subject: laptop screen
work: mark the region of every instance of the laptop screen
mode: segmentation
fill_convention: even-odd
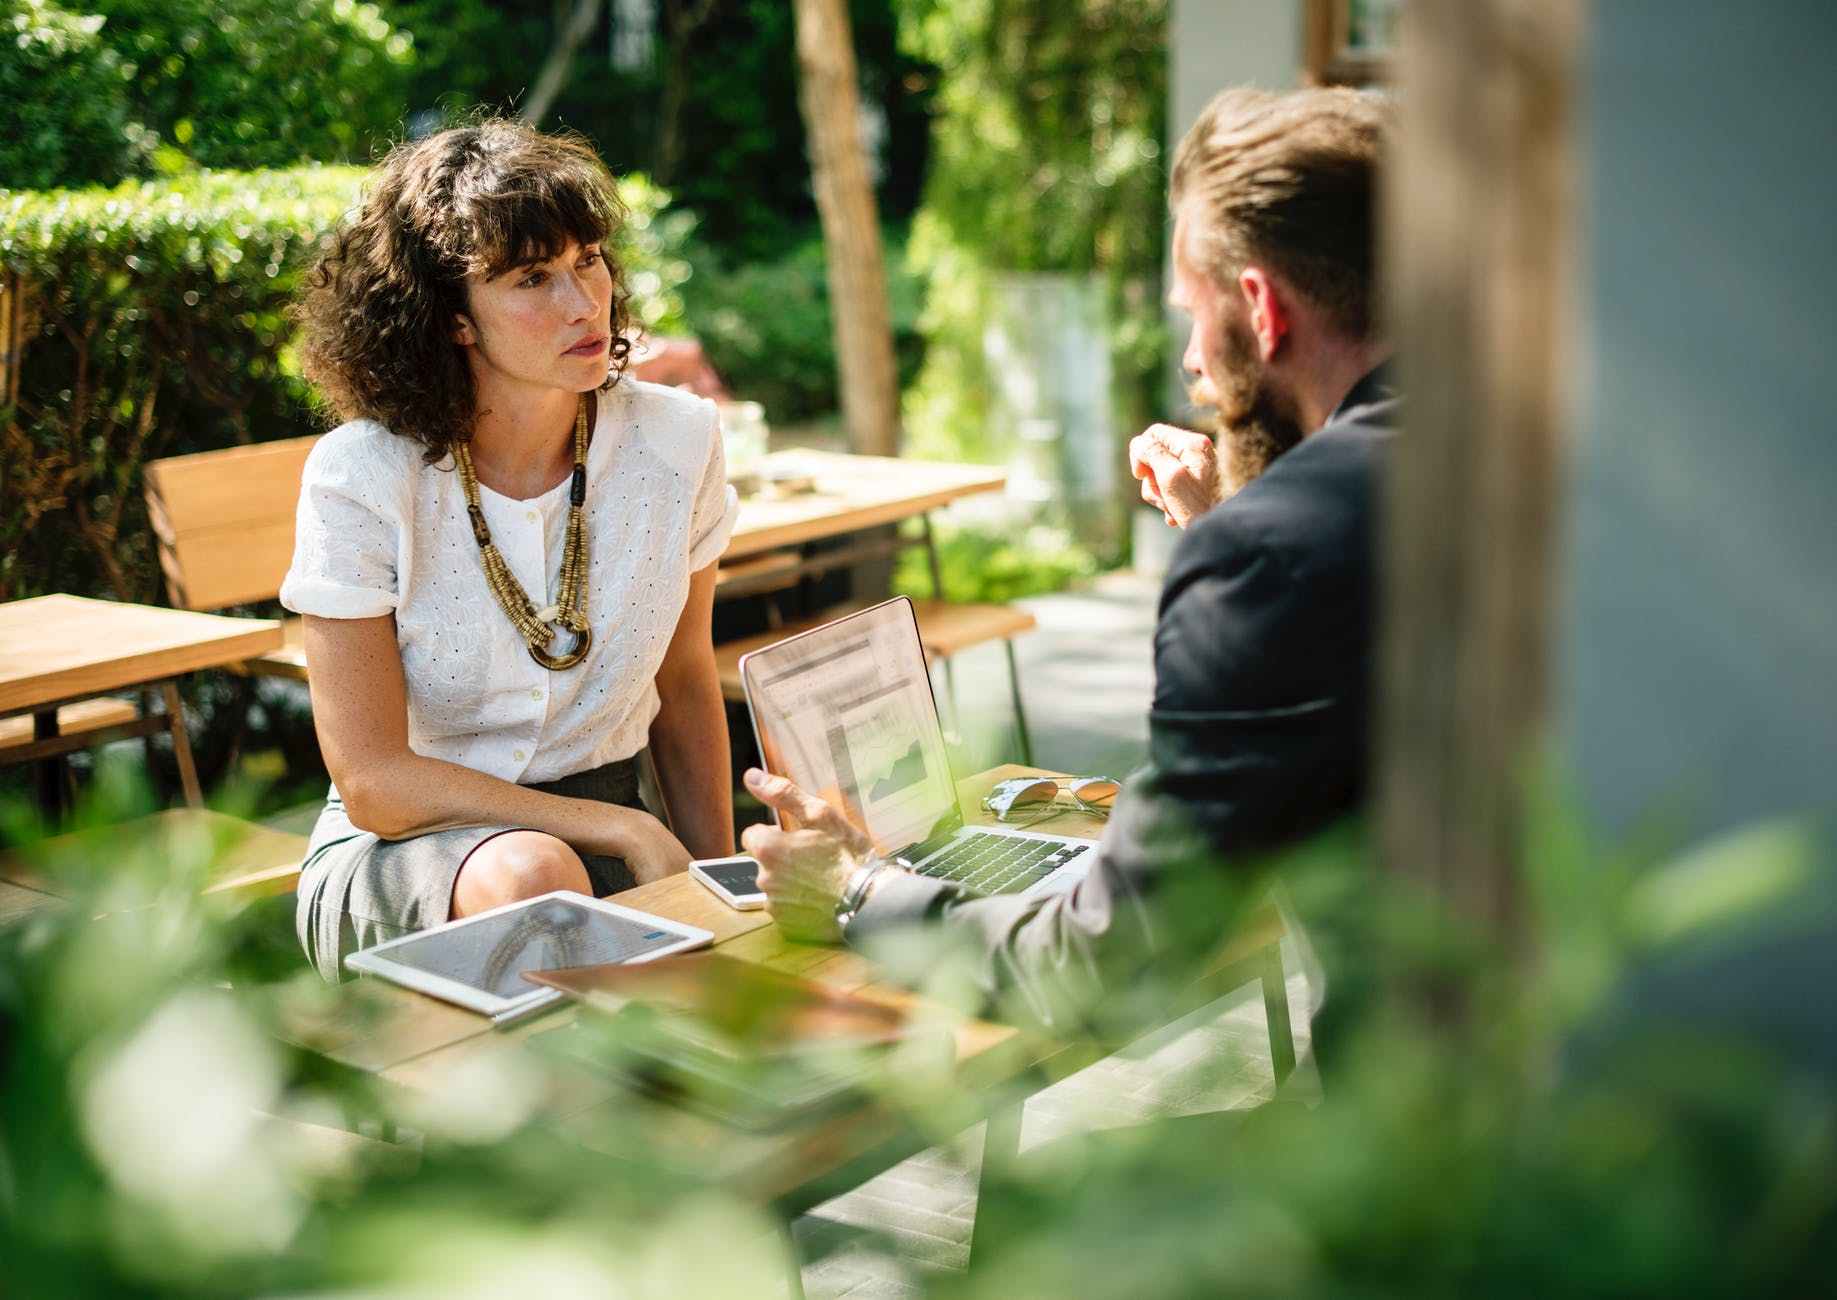
[[[744,657],[742,674],[764,766],[841,808],[885,850],[896,852],[962,824],[955,789],[912,605],[906,598],[896,598]]]

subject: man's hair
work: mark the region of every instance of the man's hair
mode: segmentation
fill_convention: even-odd
[[[1339,331],[1354,339],[1370,338],[1376,324],[1375,227],[1379,166],[1392,112],[1379,94],[1334,88],[1281,93],[1238,87],[1218,94],[1207,106],[1177,148],[1171,175],[1170,207],[1177,212],[1188,197],[1198,200],[1189,215],[1189,245],[1198,269],[1223,286],[1251,264],[1268,266],[1324,311]]]
[[[471,435],[476,412],[472,377],[454,333],[455,318],[468,310],[467,275],[492,276],[558,255],[568,246],[610,242],[625,220],[613,179],[589,143],[574,133],[545,134],[515,121],[487,119],[396,147],[380,164],[359,210],[341,226],[309,276],[297,311],[303,330],[303,370],[342,419],[368,418],[422,444],[431,463]],[[631,350],[627,287],[610,248],[602,248],[614,277],[608,388],[620,378]]]

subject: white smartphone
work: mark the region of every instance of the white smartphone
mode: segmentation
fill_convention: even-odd
[[[725,858],[693,861],[690,865],[690,873],[702,884],[731,907],[740,910],[755,910],[765,906],[766,896],[757,886],[758,862],[749,856],[741,855]]]

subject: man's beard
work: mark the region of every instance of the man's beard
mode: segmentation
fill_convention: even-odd
[[[1190,400],[1197,405],[1217,408],[1225,496],[1231,496],[1265,472],[1274,461],[1305,438],[1293,396],[1275,383],[1258,355],[1251,331],[1235,322],[1227,322],[1224,331],[1224,356],[1208,358],[1209,368],[1224,378],[1222,389],[1203,377],[1189,387]]]

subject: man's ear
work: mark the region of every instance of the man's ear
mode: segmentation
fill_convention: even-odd
[[[463,313],[458,313],[455,317],[455,322],[453,338],[456,344],[463,347],[472,346],[477,343],[477,331],[469,316]]]
[[[1245,299],[1253,335],[1257,341],[1260,358],[1265,364],[1273,360],[1291,328],[1291,320],[1278,283],[1270,274],[1260,267],[1253,265],[1246,267],[1238,276],[1238,285]]]

